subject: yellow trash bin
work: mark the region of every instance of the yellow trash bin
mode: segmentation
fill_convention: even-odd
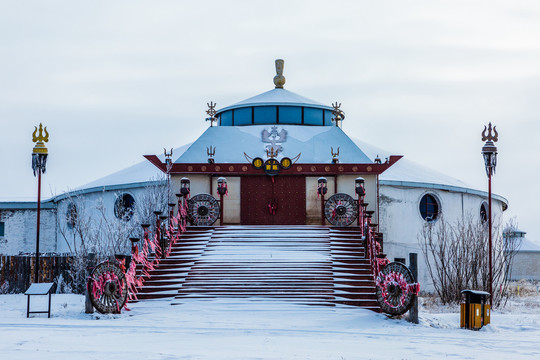
[[[490,305],[486,303],[486,297],[490,295],[488,292],[471,290],[463,290],[462,292],[465,296],[465,303],[462,303],[460,307],[460,327],[474,330],[478,330],[490,323],[490,311],[491,313]]]

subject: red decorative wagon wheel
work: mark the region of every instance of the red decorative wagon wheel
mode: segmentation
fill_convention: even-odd
[[[401,315],[410,309],[419,291],[419,285],[415,283],[411,272],[406,266],[398,262],[393,262],[386,265],[379,273],[376,279],[377,299],[383,312],[393,315]]]
[[[324,210],[326,219],[327,219],[331,225],[343,227],[351,225],[358,217],[358,206],[356,202],[350,195],[342,193],[338,193],[333,195],[326,201]]]
[[[208,194],[198,194],[189,199],[188,206],[188,216],[192,224],[196,226],[209,226],[216,222],[219,216],[220,210],[219,203],[212,195]]]
[[[120,313],[120,311],[125,304],[128,295],[127,284],[124,273],[120,267],[116,262],[105,261],[97,265],[94,269],[88,281],[87,286],[91,302],[96,310],[102,314],[115,313]]]

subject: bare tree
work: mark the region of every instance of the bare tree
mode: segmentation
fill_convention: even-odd
[[[435,222],[426,223],[419,235],[419,243],[426,260],[428,271],[433,282],[436,292],[443,303],[456,303],[461,301],[462,297],[461,290],[469,289],[489,291],[489,244],[487,224],[469,215],[450,225],[443,216]],[[499,306],[506,298],[508,282],[507,273],[519,245],[516,240],[508,240],[502,235],[500,219],[494,219],[492,243],[493,251],[493,296],[494,306]]]
[[[89,254],[93,254],[96,263],[120,255],[129,255],[130,251],[129,237],[142,237],[141,223],[153,223],[155,219],[154,211],[167,211],[167,189],[166,182],[162,180],[155,180],[142,191],[135,199],[134,204],[128,206],[120,201],[115,202],[117,207],[119,203],[123,208],[110,209],[116,205],[106,205],[104,193],[95,200],[91,201],[81,193],[68,196],[65,217],[58,215],[58,232],[65,241],[70,252],[73,256],[72,270],[72,277],[75,289],[72,290],[79,292],[83,288],[88,275],[87,271]],[[122,193],[117,193],[117,199],[121,197]]]

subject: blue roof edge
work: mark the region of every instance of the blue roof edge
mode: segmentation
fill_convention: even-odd
[[[143,181],[132,183],[123,184],[107,185],[99,186],[85,189],[73,190],[67,192],[63,194],[57,196],[52,199],[55,203],[69,197],[96,192],[111,191],[144,187],[150,185],[158,185],[162,183],[166,183],[166,180],[150,180],[148,181]]]
[[[276,102],[274,103],[255,103],[236,105],[231,105],[218,110],[215,115],[217,115],[223,112],[233,109],[245,108],[250,107],[274,106],[287,106],[296,107],[313,108],[318,109],[333,110],[333,108],[329,106],[325,105],[310,104],[300,103],[294,103]]]
[[[6,202],[0,202],[0,209],[5,210],[18,210],[22,209],[37,210],[37,201],[10,201]],[[56,209],[56,204],[53,199],[49,199],[41,202],[41,209],[47,210],[48,209]]]

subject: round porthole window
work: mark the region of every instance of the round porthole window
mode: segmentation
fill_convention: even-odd
[[[119,195],[115,202],[114,208],[114,212],[115,216],[119,219],[126,220],[126,221],[130,220],[133,215],[135,206],[135,200],[132,195],[127,193]]]
[[[480,211],[480,218],[482,222],[482,223],[486,223],[488,220],[488,206],[486,202],[484,202],[481,204]]]
[[[69,229],[73,229],[75,226],[77,221],[78,215],[77,208],[75,204],[73,203],[69,203],[67,207],[66,214],[66,222]]]
[[[425,194],[420,201],[419,207],[420,213],[423,219],[428,222],[436,220],[438,218],[440,211],[440,207],[438,202],[435,196],[430,194]]]

